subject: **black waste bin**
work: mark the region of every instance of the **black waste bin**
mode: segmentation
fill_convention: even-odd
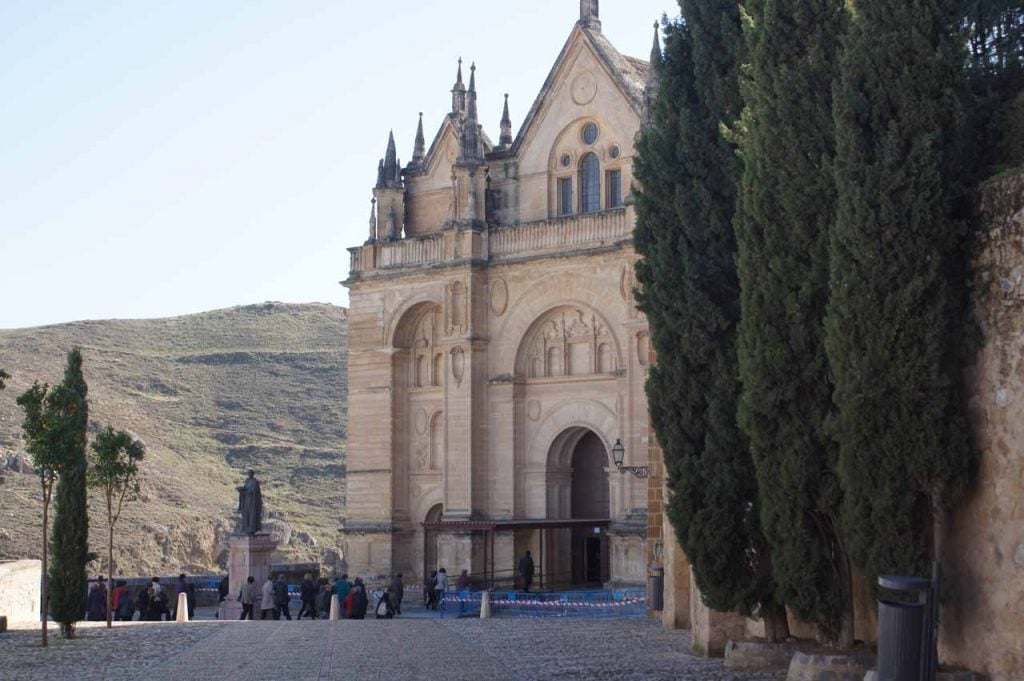
[[[880,576],[877,583],[884,588],[905,595],[905,601],[880,600],[878,608],[879,621],[878,638],[878,681],[927,681],[928,665],[924,664],[927,651],[926,642],[930,620],[928,595],[932,584],[929,580],[915,577]]]
[[[663,610],[664,579],[664,568],[650,568],[648,577],[647,600],[647,606],[649,610],[659,611]]]

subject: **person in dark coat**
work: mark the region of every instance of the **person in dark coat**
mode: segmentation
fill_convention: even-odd
[[[92,585],[89,591],[87,602],[87,621],[106,621],[106,593],[100,581]]]
[[[518,570],[523,584],[524,592],[528,592],[533,581],[535,570],[534,563],[530,551],[526,551],[524,556],[519,560]]]
[[[399,572],[392,581],[390,586],[392,599],[393,599],[395,614],[401,615],[401,605],[404,598],[404,589],[403,574]]]
[[[148,616],[149,602],[151,593],[151,589],[148,587],[141,589],[136,602],[136,606],[139,612],[139,621],[146,620]]]
[[[321,587],[316,598],[316,609],[319,613],[321,618],[329,620],[332,594],[332,586],[328,583],[324,583]],[[339,605],[343,607],[343,603],[339,602]]]
[[[438,573],[437,570],[433,570],[430,575],[430,576],[424,579],[424,604],[427,609],[434,609],[436,592],[437,578]]]
[[[188,585],[186,575],[181,573],[175,583],[175,589],[172,603],[171,604],[171,620],[177,620],[177,610],[180,594],[185,593],[187,599]]]
[[[196,588],[194,583],[189,583],[187,587],[186,595],[189,621],[193,620],[195,616],[196,598]]]
[[[312,619],[317,619],[317,615],[316,600],[318,591],[317,584],[314,582],[310,573],[306,573],[303,581],[300,587],[300,595],[302,606],[296,619],[301,620],[304,615],[308,613]]]
[[[289,607],[290,603],[290,597],[284,575],[279,573],[277,580],[273,585],[274,597],[275,615],[274,619],[280,619],[283,615],[288,621],[292,620]]]
[[[368,608],[368,599],[362,579],[357,577],[352,590],[351,599],[351,619],[364,619]]]
[[[376,619],[392,619],[395,613],[393,599],[390,590],[390,586],[384,590],[375,607]]]

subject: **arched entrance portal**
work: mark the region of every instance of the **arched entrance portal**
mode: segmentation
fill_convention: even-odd
[[[575,427],[566,430],[556,438],[549,453],[548,484],[548,519],[603,520],[610,518],[610,500],[608,474],[608,452],[601,438],[591,430],[583,427]],[[604,530],[598,526],[585,526],[552,530],[550,534],[548,575],[551,584],[584,585],[601,584],[609,579],[608,539]]]

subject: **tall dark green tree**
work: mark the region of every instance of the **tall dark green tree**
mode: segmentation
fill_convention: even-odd
[[[835,435],[839,445],[839,474],[844,493],[842,514],[847,545],[854,560],[865,567],[870,579],[882,572],[926,574],[928,560],[939,554],[944,510],[960,496],[970,480],[975,454],[969,434],[961,382],[965,276],[962,228],[954,218],[961,110],[959,103],[964,56],[958,34],[958,3],[953,0],[873,0],[857,4],[841,58],[841,76],[835,92],[837,217],[831,236],[831,298],[827,320],[826,346],[834,377]]]
[[[739,169],[734,147],[723,135],[723,127],[734,124],[742,109],[738,81],[742,42],[738,2],[681,0],[682,20],[665,24],[666,46],[663,58],[655,49],[651,62],[660,83],[648,130],[639,138],[635,172],[641,186],[637,196],[636,248],[643,258],[637,264],[639,306],[648,316],[657,357],[646,384],[652,423],[665,457],[668,492],[667,511],[680,543],[691,563],[705,603],[714,609],[764,615],[770,637],[787,636],[785,608],[775,599],[770,553],[760,529],[756,480],[748,447],[735,419],[739,387],[736,362],[736,330],[739,317],[739,291],[735,268],[735,241],[732,227]]]
[[[738,347],[742,391],[738,419],[750,443],[758,477],[762,525],[772,548],[773,573],[783,601],[803,620],[817,623],[821,639],[847,647],[854,645],[850,565],[843,547],[839,519],[840,490],[835,476],[837,450],[827,432],[832,389],[824,342],[824,321],[829,293],[828,239],[834,212],[832,85],[846,16],[845,0],[749,0],[745,3],[747,58],[741,82],[745,108],[738,131],[743,168],[740,200],[735,222],[742,307]]]
[[[55,494],[52,545],[52,560],[49,573],[51,608],[55,620],[60,624],[63,635],[68,638],[74,637],[75,626],[85,613],[87,601],[88,524],[86,486],[87,465],[86,452],[88,419],[87,388],[82,371],[82,353],[75,347],[68,354],[63,381],[59,387],[61,399],[56,427],[61,466]]]

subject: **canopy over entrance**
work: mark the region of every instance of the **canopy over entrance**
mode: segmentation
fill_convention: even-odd
[[[519,519],[452,521],[426,521],[421,523],[425,530],[461,532],[482,532],[484,540],[484,563],[485,569],[484,584],[490,588],[495,573],[494,562],[494,536],[496,531],[540,530],[541,534],[539,562],[543,565],[544,557],[545,539],[549,530],[566,529],[583,529],[592,528],[598,530],[609,527],[611,518],[582,519],[578,518],[569,518],[565,519]],[[539,588],[543,589],[543,577],[544,573],[543,569],[538,571],[539,577]]]

